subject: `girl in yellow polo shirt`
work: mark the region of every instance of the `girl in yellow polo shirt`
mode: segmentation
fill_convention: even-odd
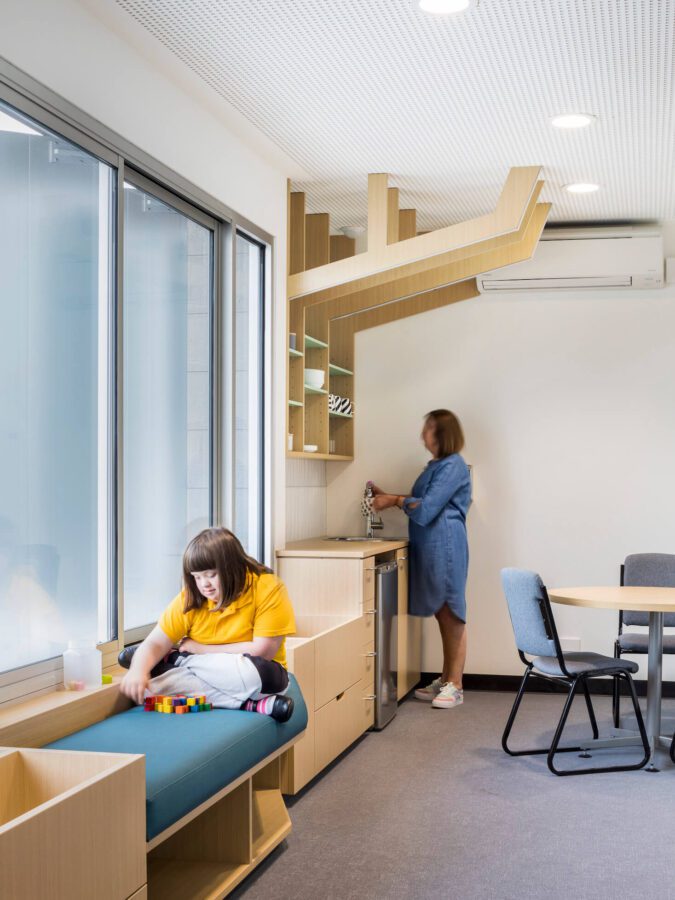
[[[150,635],[139,645],[125,648],[119,655],[119,664],[130,670],[121,683],[122,692],[139,704],[147,694],[205,694],[214,707],[249,710],[269,715],[280,721],[286,721],[292,713],[293,700],[285,695],[288,685],[284,637],[296,631],[293,610],[284,584],[269,570],[247,555],[235,535],[225,528],[211,528],[203,531],[190,542],[183,557],[183,589],[168,606]]]

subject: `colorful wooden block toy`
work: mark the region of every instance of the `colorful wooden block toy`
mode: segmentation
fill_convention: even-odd
[[[206,702],[206,697],[203,695],[189,696],[184,695],[166,696],[159,695],[146,697],[144,701],[144,710],[172,714],[184,714],[212,710],[212,704]]]

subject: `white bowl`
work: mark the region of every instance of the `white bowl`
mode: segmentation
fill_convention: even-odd
[[[318,451],[318,445],[310,444],[305,444],[303,448],[304,452],[313,453]]]
[[[308,368],[305,371],[305,384],[310,387],[317,389],[322,389],[325,382],[325,370]]]

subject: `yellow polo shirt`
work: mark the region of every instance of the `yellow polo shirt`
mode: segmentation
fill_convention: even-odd
[[[163,632],[175,643],[187,636],[202,644],[222,644],[252,641],[254,637],[278,637],[295,633],[296,629],[293,610],[285,585],[276,575],[269,573],[258,575],[251,573],[244,591],[239,598],[223,609],[214,610],[215,602],[208,600],[198,609],[184,613],[184,592],[179,593],[162,614],[158,623]],[[281,645],[274,659],[286,668],[285,640]]]

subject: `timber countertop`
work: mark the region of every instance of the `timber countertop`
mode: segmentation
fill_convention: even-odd
[[[347,541],[334,541],[319,537],[289,543],[284,547],[276,551],[277,557],[348,558],[358,558],[362,559],[404,548],[408,545],[408,539],[385,538],[371,541],[366,540],[357,542]]]

